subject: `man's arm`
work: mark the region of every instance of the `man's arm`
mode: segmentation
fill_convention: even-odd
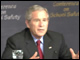
[[[15,49],[15,46],[12,40],[9,38],[7,41],[5,49],[2,55],[2,59],[12,59],[12,50]]]
[[[62,36],[62,41],[61,46],[59,52],[60,50],[59,57],[61,59],[72,59],[71,54],[68,47],[65,42],[63,35]]]

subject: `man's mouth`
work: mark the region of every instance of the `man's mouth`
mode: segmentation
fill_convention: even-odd
[[[43,29],[38,29],[39,32],[43,32],[45,30]]]

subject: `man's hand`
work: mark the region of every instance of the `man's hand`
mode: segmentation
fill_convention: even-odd
[[[70,49],[71,55],[72,55],[72,59],[79,59],[79,50],[77,54],[76,55],[71,47]]]
[[[35,52],[34,55],[29,59],[39,59],[39,56],[36,55],[39,53]]]

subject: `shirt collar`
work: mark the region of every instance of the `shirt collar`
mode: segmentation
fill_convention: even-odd
[[[39,40],[40,40],[43,45],[43,36],[39,39],[37,39],[31,34],[33,38],[35,43]]]

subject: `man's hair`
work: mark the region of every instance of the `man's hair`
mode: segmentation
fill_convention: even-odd
[[[47,15],[48,13],[48,18],[49,16],[47,9],[39,5],[34,5],[32,6],[26,11],[26,15],[25,16],[26,20],[30,21],[32,18],[32,12],[35,11],[43,10],[46,11]]]

